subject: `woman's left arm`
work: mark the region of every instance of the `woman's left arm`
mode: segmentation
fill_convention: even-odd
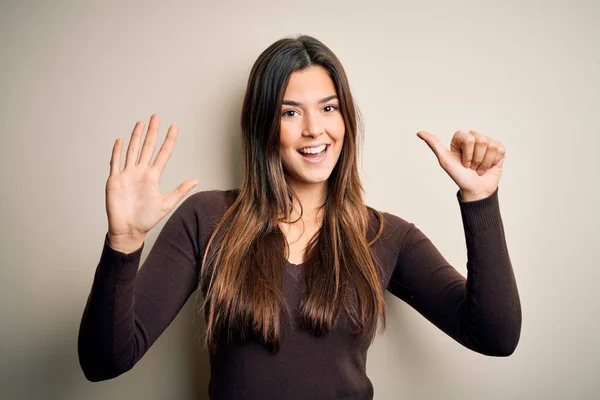
[[[458,130],[452,137],[449,150],[434,134],[423,131],[418,131],[417,136],[426,142],[435,155],[441,167],[459,187],[457,194],[462,216],[468,255],[466,279],[448,263],[432,243],[413,223],[404,240],[388,289],[394,294],[404,299],[422,314],[452,337],[467,347],[483,354],[495,356],[508,356],[515,350],[520,336],[521,324],[521,306],[514,275],[507,248],[498,202],[498,188],[506,153],[503,144],[474,130],[467,132]]]
[[[405,301],[440,329],[466,347],[482,354],[493,356],[508,356],[513,353],[519,340],[521,328],[521,307],[516,283],[506,244],[498,201],[498,189],[487,198],[469,202],[462,201],[458,191],[457,195],[460,205],[467,247],[467,275],[466,279],[448,262],[424,233],[413,224],[409,226],[392,275],[387,288],[391,293]]]

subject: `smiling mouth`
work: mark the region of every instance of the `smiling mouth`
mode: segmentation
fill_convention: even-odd
[[[324,159],[330,146],[329,144],[322,145],[312,148],[299,149],[298,152],[305,160],[313,163],[321,161]]]

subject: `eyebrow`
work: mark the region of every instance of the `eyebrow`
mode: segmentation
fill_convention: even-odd
[[[300,106],[304,105],[302,103],[290,100],[283,100],[283,105]],[[333,99],[337,99],[339,97],[336,95],[332,95],[327,97],[326,97],[318,101],[319,104],[327,102]]]

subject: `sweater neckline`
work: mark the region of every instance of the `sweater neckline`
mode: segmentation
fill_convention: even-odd
[[[286,259],[286,263],[288,266],[297,267],[303,267],[305,263],[295,264]]]

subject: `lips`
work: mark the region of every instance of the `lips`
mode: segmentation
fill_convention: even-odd
[[[325,145],[325,146],[324,150],[319,153],[304,153],[299,150],[298,151],[298,152],[302,157],[305,161],[313,164],[318,163],[324,160],[327,156],[330,145]],[[320,146],[315,146],[318,147]],[[311,147],[314,148],[316,147]]]
[[[325,143],[319,143],[321,144],[317,144],[299,149],[297,150],[303,154],[316,154],[321,152],[329,145]]]

